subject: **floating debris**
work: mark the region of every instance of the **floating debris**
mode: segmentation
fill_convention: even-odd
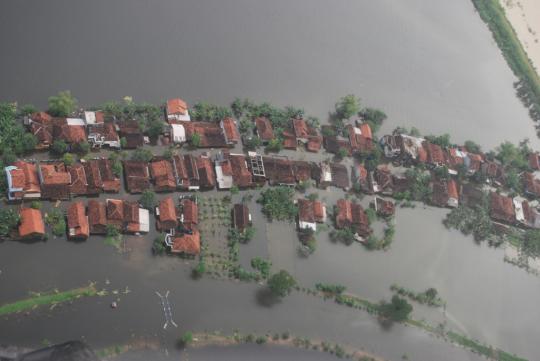
[[[111,308],[116,309],[117,307],[118,306],[116,301],[113,301],[111,304]]]

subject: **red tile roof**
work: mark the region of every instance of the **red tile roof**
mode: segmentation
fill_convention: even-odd
[[[88,184],[84,166],[81,164],[75,164],[71,166],[68,166],[68,170],[70,174],[71,178],[70,193],[77,195],[82,195],[86,194]]]
[[[283,131],[282,135],[283,137],[283,146],[285,149],[296,150],[297,146],[297,140],[295,135],[288,131]]]
[[[214,168],[211,161],[209,157],[201,155],[196,159],[197,168],[200,179],[200,186],[207,189],[215,187],[216,179]]]
[[[159,223],[160,229],[167,229],[176,228],[178,224],[177,217],[176,209],[172,197],[168,197],[159,202]]]
[[[108,224],[112,224],[122,228],[124,219],[124,203],[122,200],[114,199],[107,199],[106,210],[107,220]]]
[[[61,124],[63,125],[55,125],[53,129],[53,135],[55,139],[58,138],[63,140],[68,143],[78,143],[87,140],[85,126],[75,125]]]
[[[247,166],[246,159],[245,155],[236,154],[232,155],[232,153],[229,157],[232,169],[232,173],[233,179],[234,184],[239,187],[242,188],[248,187],[253,185],[252,179],[252,175]]]
[[[268,141],[274,138],[274,134],[273,130],[272,125],[269,119],[265,117],[259,117],[255,119],[255,121],[256,127],[259,138],[264,141]]]
[[[540,156],[539,154],[535,152],[536,153],[530,153],[528,156],[528,161],[529,167],[530,167],[534,170],[540,170]]]
[[[109,159],[102,158],[97,161],[98,163],[100,175],[102,180],[103,188],[104,192],[112,192],[117,193],[120,189],[120,179],[113,174],[112,167],[112,163]]]
[[[189,229],[192,229],[194,225],[198,224],[198,207],[196,203],[189,199],[184,199],[182,202],[182,216],[183,214],[182,222],[185,227]]]
[[[40,167],[42,179],[42,185],[69,185],[71,181],[70,174],[66,171],[65,166],[61,163],[49,163],[45,164],[40,164]]]
[[[40,123],[35,123],[35,122],[31,124],[31,131],[36,137],[39,143],[44,146],[50,145],[53,141],[53,127],[51,124],[47,123],[44,124]]]
[[[103,187],[103,183],[99,166],[99,161],[94,159],[83,163],[84,169],[86,174],[87,188],[87,194],[92,195],[96,195],[101,193]]]
[[[299,220],[303,222],[307,222],[311,223],[316,222],[324,222],[325,218],[325,208],[322,202],[317,200],[313,201],[305,199],[299,199],[298,204]]]
[[[536,179],[535,178],[533,174],[529,172],[524,172],[523,175],[523,179],[524,191],[528,194],[536,197],[540,196],[540,181]]]
[[[67,212],[68,228],[68,235],[70,238],[85,239],[89,236],[89,226],[88,219],[86,216],[85,207],[83,202],[75,202],[70,205]]]
[[[344,199],[338,199],[337,204],[336,220],[335,218],[337,228],[344,228],[352,224],[352,205],[350,201]]]
[[[137,202],[124,201],[124,220],[126,231],[131,233],[135,233],[140,231],[139,215],[139,206]]]
[[[224,132],[227,140],[228,142],[237,143],[240,139],[240,135],[236,125],[236,122],[230,117],[228,117],[222,120]]]
[[[42,216],[40,211],[36,209],[30,208],[24,208],[20,210],[20,224],[18,228],[19,236],[24,238],[25,237],[45,234],[45,228]]]
[[[150,168],[153,180],[154,180],[156,187],[155,186],[156,191],[172,191],[176,189],[176,179],[174,175],[173,168],[171,162],[165,159],[154,161],[150,162]]]
[[[360,128],[352,125],[348,125],[347,128],[349,139],[350,147],[355,151],[364,152],[368,152],[373,150],[374,146],[371,135],[371,131],[368,124],[362,124]],[[366,132],[366,134],[363,133]]]
[[[359,127],[361,131],[363,137],[367,139],[371,140],[373,139],[372,134],[372,132],[369,124],[367,123],[361,123]]]
[[[494,192],[490,192],[490,199],[491,217],[495,220],[504,222],[509,223],[514,223],[515,219],[515,213],[512,198],[500,195]]]
[[[148,166],[148,162],[134,161],[124,161],[124,171],[127,189],[130,193],[141,193],[146,189],[150,188],[150,180]]]
[[[296,179],[291,161],[285,158],[277,157],[263,157],[263,161],[265,170],[266,178],[269,180],[270,184],[278,184],[293,185],[296,183]]]
[[[249,226],[250,221],[249,216],[249,211],[248,207],[244,204],[235,204],[233,210],[233,223],[236,229],[242,231]]]
[[[306,146],[307,151],[312,152],[318,152],[320,149],[322,145],[322,142],[323,140],[321,136],[309,136],[308,138],[308,142]]]
[[[88,216],[89,230],[91,234],[105,234],[106,232],[107,219],[106,212],[106,208],[105,203],[95,200],[88,200]]]
[[[191,255],[196,255],[200,253],[201,246],[200,243],[200,235],[199,231],[195,229],[191,234],[185,234],[178,236],[173,239],[173,244],[171,247],[171,252],[175,253],[179,253]]]
[[[312,178],[312,172],[313,166],[311,163],[304,161],[294,161],[292,162],[294,174],[297,181],[306,181]]]
[[[306,139],[309,135],[308,127],[307,124],[304,119],[293,119],[292,122],[295,135],[297,139]]]
[[[377,211],[378,214],[387,217],[394,215],[395,211],[395,206],[393,202],[379,197],[376,197],[375,200]]]
[[[457,183],[454,179],[449,179],[448,182],[447,186],[448,188],[448,194],[449,198],[458,199],[459,199],[459,197]]]
[[[185,115],[188,109],[187,103],[183,100],[179,98],[175,98],[173,99],[169,99],[167,102],[167,114],[172,114]]]
[[[446,160],[445,154],[443,150],[439,145],[425,141],[424,144],[428,156],[427,161],[432,164],[442,165],[447,163]]]
[[[36,112],[31,114],[29,117],[32,121],[33,122],[41,123],[44,124],[49,123],[52,119],[52,118],[48,113],[41,111],[40,112]]]

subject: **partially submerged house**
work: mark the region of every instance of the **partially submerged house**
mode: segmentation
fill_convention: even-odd
[[[71,174],[65,169],[64,163],[58,162],[52,162],[48,163],[40,163],[38,167],[38,173],[41,185],[42,199],[61,200],[66,200],[70,198],[70,194]]]
[[[175,205],[172,197],[167,197],[159,202],[158,208],[156,206],[157,228],[159,230],[165,230],[176,229],[178,226],[178,218]]]
[[[150,167],[152,179],[154,183],[156,192],[170,192],[176,190],[177,183],[173,169],[173,166],[169,160],[165,159],[161,159],[157,160],[153,160],[150,164]]]
[[[363,242],[372,232],[367,215],[361,205],[352,202],[344,199],[339,199],[336,206],[335,217],[335,224],[337,229],[350,228],[355,234],[355,238],[359,241]]]
[[[87,126],[103,124],[105,121],[105,113],[102,111],[84,111],[83,115],[83,119],[85,123]]]
[[[127,191],[132,194],[137,193],[141,193],[145,190],[150,188],[150,176],[148,167],[148,163],[143,161],[123,161],[124,169],[124,174],[126,186]]]
[[[90,234],[107,234],[107,216],[105,203],[100,201],[94,200],[88,200],[88,216],[89,230]]]
[[[314,167],[313,163],[305,161],[292,161],[293,170],[295,178],[297,182],[305,182],[313,178]]]
[[[253,186],[253,179],[252,174],[249,170],[245,154],[232,154],[232,153],[228,155],[230,162],[232,170],[233,183],[239,188],[245,188]]]
[[[232,166],[229,157],[222,152],[216,156],[215,165],[215,170],[217,185],[220,190],[232,188],[233,184],[233,175]]]
[[[112,162],[105,158],[101,158],[96,160],[101,178],[103,191],[109,193],[118,193],[121,187],[120,180],[114,173],[112,169]]]
[[[198,223],[198,208],[197,203],[190,199],[183,199],[181,202],[180,222],[185,230],[193,230]]]
[[[266,177],[268,180],[270,185],[281,185],[292,186],[296,185],[296,179],[294,173],[293,167],[291,161],[284,157],[262,157]]]
[[[70,191],[72,195],[77,196],[86,195],[88,186],[87,178],[85,168],[82,163],[77,163],[66,167],[69,173],[71,178]]]
[[[187,141],[192,140],[196,133],[199,138],[197,147],[202,148],[223,148],[235,145],[227,141],[224,131],[220,126],[220,125],[213,122],[181,122],[185,129]]]
[[[485,196],[484,192],[481,189],[470,183],[462,183],[460,189],[459,194],[460,198],[460,202],[465,205],[471,207],[478,205],[480,205],[484,202]]]
[[[432,182],[432,197],[431,201],[433,205],[440,207],[450,207],[454,208],[458,207],[459,203],[459,199],[457,183],[454,179],[439,179]]]
[[[446,154],[442,148],[442,147],[437,144],[432,143],[427,141],[423,142],[423,146],[427,153],[427,164],[433,167],[439,167],[447,165]]]
[[[236,122],[233,118],[229,117],[227,117],[220,121],[220,126],[224,135],[226,144],[229,145],[233,145],[238,143],[240,139],[240,134],[238,130]]]
[[[498,194],[494,192],[490,192],[490,215],[493,220],[509,224],[513,224],[515,221],[515,214],[513,202],[512,198]]]
[[[330,163],[330,166],[332,177],[331,185],[344,190],[348,190],[350,187],[350,179],[347,168],[345,165],[338,163]]]
[[[536,171],[536,170],[540,170],[540,154],[537,152],[533,152],[528,155],[528,164],[530,168]]]
[[[232,213],[232,221],[234,228],[241,232],[242,232],[251,225],[251,215],[247,206],[243,203],[239,203],[234,205]]]
[[[196,159],[196,163],[197,169],[199,176],[199,185],[201,189],[211,189],[215,188],[216,178],[210,157],[206,154],[200,154]]]
[[[45,227],[42,215],[40,210],[31,208],[22,208],[19,212],[20,219],[18,229],[18,234],[21,239],[42,239],[45,235]]]
[[[107,223],[113,225],[123,232],[136,234],[149,232],[149,214],[148,210],[140,207],[138,203],[115,199],[106,199],[106,205]]]
[[[99,194],[103,191],[103,182],[99,165],[99,162],[96,158],[91,160],[82,162],[85,171],[86,179],[86,194],[89,196],[95,196]]]
[[[174,143],[181,144],[186,142],[187,141],[185,128],[182,124],[170,124],[170,137],[172,142]]]
[[[372,177],[369,177],[369,181],[371,185],[371,189],[373,193],[381,193],[385,195],[392,195],[394,192],[393,176],[389,168],[384,165],[380,165],[374,170]]]
[[[372,176],[362,164],[354,164],[352,171],[352,179],[353,183],[357,184],[359,190],[364,193],[373,193],[372,183],[371,180]]]
[[[365,153],[370,152],[374,149],[374,145],[373,140],[371,129],[368,123],[362,123],[358,125],[348,125],[347,130],[351,151],[357,153]]]
[[[199,254],[201,249],[200,232],[196,229],[188,233],[185,233],[167,238],[166,243],[170,248],[171,253],[181,254],[187,256],[195,256]]]
[[[70,205],[67,211],[68,238],[74,240],[86,240],[89,236],[90,232],[89,227],[89,222],[88,218],[86,214],[86,210],[83,201],[78,201],[80,202],[75,202]]]
[[[488,181],[493,183],[499,186],[504,185],[506,176],[502,165],[496,162],[488,160],[485,160],[480,169],[482,174]]]
[[[7,182],[7,194],[9,200],[36,199],[41,197],[41,190],[36,164],[23,161],[16,161],[13,165],[6,167],[5,170]]]
[[[119,136],[114,125],[111,123],[97,123],[99,124],[89,125],[88,128],[88,143],[94,148],[101,148],[105,146],[116,149],[120,149],[121,145]]]
[[[298,205],[298,229],[310,229],[316,232],[316,223],[325,223],[327,215],[326,210],[326,206],[322,202],[318,200],[298,199],[297,203]]]
[[[528,172],[524,172],[522,176],[523,188],[525,194],[530,197],[536,197],[534,198],[540,197],[540,180],[536,179],[533,173]]]
[[[179,98],[174,98],[167,101],[165,110],[167,121],[171,123],[178,121],[190,121],[191,119],[189,114],[188,107],[187,103],[183,100]]]
[[[52,134],[54,140],[62,140],[66,143],[71,147],[79,143],[83,142],[87,140],[86,129],[84,121],[82,119],[74,118],[56,118],[52,120],[53,126],[53,130]]]
[[[134,120],[125,120],[121,121],[118,121],[117,124],[119,136],[124,139],[122,146],[122,148],[129,149],[135,149],[143,146],[145,142],[144,136],[138,122]]]
[[[196,158],[190,154],[183,155],[177,155],[173,156],[173,169],[177,187],[182,190],[198,190],[200,187],[200,178],[196,162]]]
[[[402,149],[402,142],[403,138],[399,135],[384,135],[379,142],[383,149],[386,158],[392,159],[393,158],[397,158],[401,155]]]
[[[322,138],[313,127],[309,126],[305,120],[301,118],[292,119],[292,126],[296,140],[296,143],[304,145],[307,151],[312,152],[317,152],[320,150],[322,143]]]
[[[389,200],[386,200],[380,197],[375,197],[375,198],[372,204],[374,209],[379,216],[386,217],[392,217],[395,213],[395,203]]]
[[[260,140],[262,144],[268,144],[268,142],[274,138],[274,134],[272,125],[269,119],[265,117],[259,117],[255,119],[255,127],[256,133]]]

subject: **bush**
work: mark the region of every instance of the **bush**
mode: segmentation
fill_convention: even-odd
[[[154,239],[153,244],[153,250],[155,253],[160,255],[165,253],[166,251],[165,239],[165,235],[164,234],[160,234]]]
[[[401,322],[406,320],[413,309],[412,305],[411,305],[404,299],[396,295],[395,294],[392,298],[390,303],[382,301],[379,306],[379,311],[382,316],[392,321]]]
[[[42,203],[40,201],[34,200],[36,201],[32,201],[30,206],[31,208],[40,210],[42,207]]]
[[[268,260],[263,259],[259,257],[256,257],[251,260],[251,266],[255,269],[260,272],[262,277],[266,279],[269,276],[272,263]]]
[[[277,187],[269,188],[261,192],[261,196],[257,201],[262,204],[262,211],[269,219],[282,221],[286,220],[290,222],[294,221],[297,214],[298,210],[293,201],[294,194],[294,190],[291,188],[283,186],[279,186]]]
[[[0,237],[6,237],[10,234],[11,230],[15,228],[18,223],[20,218],[18,213],[17,213],[12,209],[8,208],[0,209]]]
[[[51,146],[51,152],[57,155],[61,155],[67,152],[68,150],[68,145],[62,140],[55,140]]]
[[[63,161],[66,166],[70,166],[74,164],[75,158],[74,160],[74,155],[70,153],[65,153],[63,156]]]
[[[317,290],[326,293],[339,294],[343,293],[346,289],[346,287],[342,285],[338,284],[333,284],[317,283],[315,286]]]
[[[147,189],[148,190],[144,190],[140,198],[139,202],[143,208],[145,208],[152,211],[157,205],[157,201],[155,192]]]
[[[292,276],[285,270],[282,270],[277,273],[271,276],[268,281],[268,285],[272,293],[280,297],[284,297],[289,294],[290,290],[296,285],[296,282]]]
[[[70,91],[60,91],[57,96],[53,96],[49,97],[48,102],[48,112],[52,115],[58,117],[66,117],[73,113],[77,105],[77,101],[72,95]]]
[[[52,231],[53,235],[57,236],[61,236],[65,234],[66,230],[66,225],[63,213],[60,210],[56,209],[52,209],[47,215],[45,219],[46,223],[50,226],[52,227]]]
[[[351,228],[343,228],[345,229],[332,230],[329,235],[330,235],[330,239],[334,242],[338,242],[342,243],[346,245],[350,245],[354,242],[355,238],[354,233]]]
[[[192,341],[193,343],[193,336],[192,332],[188,331],[187,331],[180,337],[179,342],[179,344],[184,347],[188,346]]]
[[[267,342],[267,337],[264,336],[260,336],[256,338],[255,343],[261,345],[259,344],[263,344]]]
[[[141,148],[137,148],[133,153],[131,159],[135,161],[149,162],[153,159],[153,155],[151,151],[147,149]]]
[[[351,117],[359,112],[360,103],[358,98],[351,94],[343,97],[336,103],[335,108],[336,115],[341,119],[347,119]]]

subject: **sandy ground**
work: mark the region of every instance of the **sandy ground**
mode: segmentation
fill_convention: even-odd
[[[508,18],[516,32],[528,55],[537,71],[540,72],[540,0],[500,0],[500,1],[506,12]]]

